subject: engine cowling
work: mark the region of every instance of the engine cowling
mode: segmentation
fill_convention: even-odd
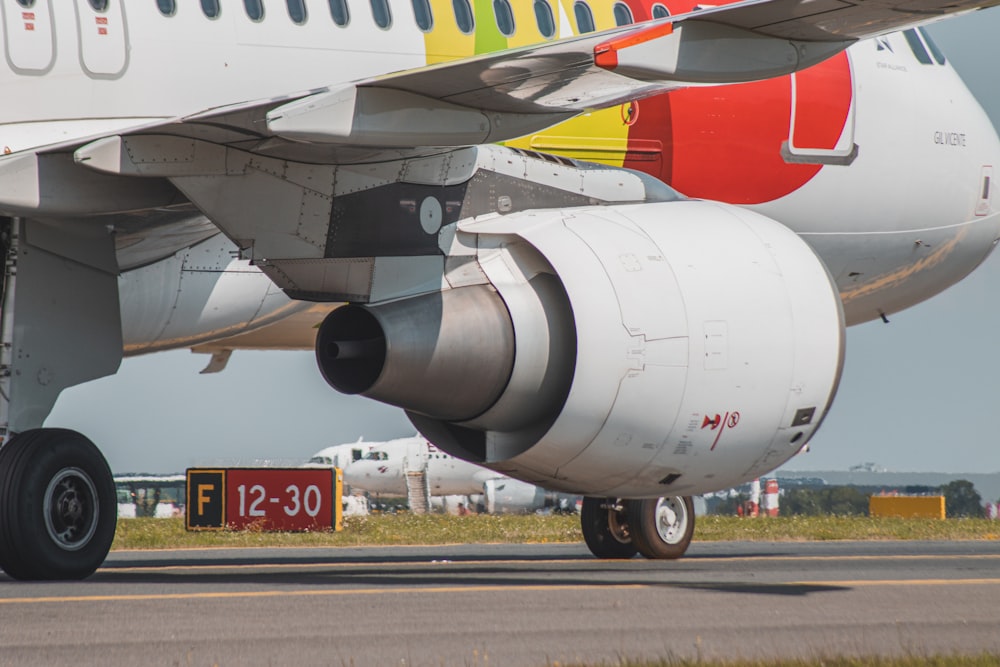
[[[404,407],[418,429],[441,449],[531,483],[571,493],[627,497],[689,495],[732,486],[777,467],[806,445],[830,406],[841,373],[844,339],[842,308],[837,291],[822,262],[794,233],[776,222],[746,210],[710,202],[680,201],[623,206],[531,211],[459,223],[446,265],[448,290],[389,303],[337,309],[325,321],[316,340],[321,372],[334,387]]]

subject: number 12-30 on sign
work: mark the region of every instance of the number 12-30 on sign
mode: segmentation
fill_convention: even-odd
[[[330,470],[290,469],[229,469],[227,473],[226,519],[229,527],[238,529],[252,525],[267,530],[291,530],[330,529],[332,521],[333,491]]]

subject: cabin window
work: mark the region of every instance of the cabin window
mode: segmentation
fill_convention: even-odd
[[[592,11],[588,4],[582,0],[578,0],[574,5],[574,12],[577,23],[578,31],[582,34],[596,31]]]
[[[289,16],[293,22],[298,25],[304,25],[307,19],[307,10],[304,3],[304,0],[287,0],[286,4]]]
[[[652,17],[655,19],[659,19],[666,18],[670,16],[670,12],[668,8],[662,4],[657,3],[653,5],[652,10]]]
[[[94,10],[98,12],[105,12],[108,7],[108,0],[89,0],[89,3]]]
[[[382,29],[386,29],[391,25],[392,19],[390,9],[387,0],[370,0],[373,17],[376,24]]]
[[[613,13],[616,25],[619,26],[625,26],[634,23],[634,21],[632,13],[628,6],[623,3],[616,3],[613,8]]]
[[[512,10],[508,0],[493,0],[493,8],[498,30],[505,36],[509,37],[514,34],[515,26]]]
[[[428,0],[412,0],[412,5],[416,24],[421,31],[426,32],[430,31],[433,26],[433,19],[431,7]]]
[[[214,19],[220,15],[220,7],[219,0],[201,0],[201,5],[204,15],[209,18]]]
[[[160,12],[165,16],[173,16],[176,11],[176,4],[175,0],[157,0],[157,6]]]
[[[468,0],[453,0],[452,2],[457,24],[461,32],[467,34],[471,34],[475,29],[474,17],[470,6]]]
[[[335,24],[342,27],[348,24],[350,17],[348,6],[346,0],[329,0],[329,4],[331,16]]]
[[[244,0],[245,11],[250,19],[256,22],[262,20],[264,16],[264,9],[262,0]]]
[[[534,0],[533,4],[537,27],[541,35],[547,39],[552,38],[555,34],[555,28],[554,17],[550,4],[545,0]]]
[[[903,34],[911,50],[918,61],[922,64],[927,65],[931,65],[932,61],[930,56],[922,43],[914,29],[904,30]]]
[[[944,55],[937,46],[930,36],[923,27],[919,27],[918,30],[923,39],[934,58],[934,59],[939,65],[943,65],[946,63],[946,59]]]

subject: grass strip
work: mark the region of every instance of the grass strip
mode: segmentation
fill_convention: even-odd
[[[113,549],[146,549],[228,547],[436,545],[462,543],[573,543],[582,541],[578,517],[557,515],[478,515],[461,517],[446,515],[416,515],[402,513],[347,518],[342,532],[280,533],[244,531],[187,532],[182,518],[158,519],[119,519]],[[695,541],[814,541],[837,540],[1000,540],[1000,522],[981,519],[956,519],[942,520],[853,517],[788,517],[753,519],[710,516],[697,518]]]

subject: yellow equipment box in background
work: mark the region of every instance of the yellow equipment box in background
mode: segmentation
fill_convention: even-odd
[[[944,496],[870,496],[869,511],[871,517],[922,518],[945,519],[946,513]]]

